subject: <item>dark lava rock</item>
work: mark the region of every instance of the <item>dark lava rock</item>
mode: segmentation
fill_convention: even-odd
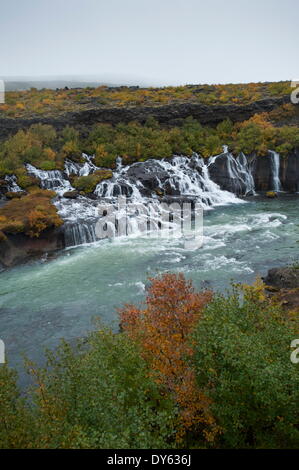
[[[71,191],[68,191],[63,194],[64,199],[65,198],[72,199],[76,199],[79,195],[79,191],[75,190]]]
[[[139,180],[147,189],[155,190],[160,187],[160,183],[164,183],[169,176],[168,172],[162,167],[158,160],[148,160],[145,162],[139,162],[132,165],[127,172],[127,176],[134,181]]]
[[[230,104],[206,105],[199,103],[190,102],[178,103],[173,103],[160,106],[143,106],[113,107],[98,105],[94,105],[89,109],[82,110],[77,112],[69,112],[63,113],[58,116],[34,116],[27,118],[0,118],[0,139],[15,133],[20,129],[25,129],[38,122],[51,125],[58,130],[63,128],[67,125],[78,128],[91,126],[98,122],[103,122],[115,125],[121,122],[127,123],[133,121],[137,121],[144,125],[148,117],[154,117],[160,124],[171,125],[180,125],[185,118],[192,116],[196,119],[203,125],[215,125],[228,118],[235,122],[247,120],[256,113],[268,112],[280,106],[285,103],[289,103],[289,95],[278,98],[269,98],[242,105]]]
[[[253,168],[252,173],[255,183],[255,191],[268,191],[272,189],[272,183],[271,160],[269,155],[261,156],[252,155],[250,158],[252,167]]]
[[[209,174],[212,180],[219,185],[221,189],[231,192],[237,195],[242,195],[246,194],[246,185],[240,178],[238,173],[237,164],[236,160],[229,157],[227,153],[223,153],[216,158],[213,163],[209,164]]]
[[[285,267],[283,268],[273,268],[269,270],[267,276],[264,280],[265,284],[278,289],[290,289],[299,288],[299,269],[292,267]]]
[[[59,229],[54,229],[50,228],[41,233],[41,235],[37,238],[32,238],[20,233],[7,235],[6,240],[0,242],[0,265],[6,268],[38,258],[48,253],[63,249],[65,246],[63,230]]]
[[[285,191],[294,192],[299,192],[299,149],[292,152],[285,157],[280,157],[280,178],[282,186]]]

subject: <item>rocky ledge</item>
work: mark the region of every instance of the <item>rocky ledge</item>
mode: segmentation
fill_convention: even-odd
[[[0,243],[0,265],[4,268],[11,267],[18,264],[29,261],[31,259],[39,258],[45,254],[52,253],[63,248],[64,248],[64,237],[62,232],[58,229],[48,229],[41,234],[39,238],[31,238],[21,234],[10,235],[6,240]]]
[[[155,118],[160,124],[170,126],[181,125],[183,120],[189,116],[193,116],[196,119],[203,125],[215,125],[228,118],[235,122],[247,120],[255,114],[263,112],[269,112],[282,105],[290,102],[290,96],[286,96],[279,98],[272,98],[260,100],[244,105],[229,104],[221,105],[204,105],[200,103],[184,102],[186,103],[176,103],[158,106],[131,106],[123,107],[95,106],[83,111],[62,113],[58,116],[40,116],[38,115],[27,118],[0,118],[0,139],[3,139],[10,135],[15,133],[20,129],[28,128],[34,123],[50,124],[58,130],[62,129],[67,125],[79,128],[83,127],[85,128],[97,123],[107,123],[115,125],[121,122],[127,123],[132,121],[136,121],[142,124],[151,116]]]
[[[273,268],[269,270],[267,276],[263,280],[266,285],[267,290],[270,296],[271,296],[276,300],[281,303],[282,307],[289,312],[299,313],[299,266],[292,266],[294,267]]]

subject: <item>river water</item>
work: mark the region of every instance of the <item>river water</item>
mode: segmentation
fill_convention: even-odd
[[[163,272],[180,272],[193,281],[196,289],[211,288],[222,291],[229,287],[231,281],[252,282],[257,275],[264,276],[269,268],[298,261],[299,226],[298,207],[299,198],[295,196],[272,200],[263,200],[258,197],[249,198],[247,202],[219,207],[204,213],[204,245],[193,252],[185,249],[182,240],[135,236],[121,239],[107,240],[62,251],[53,259],[45,259],[3,271],[0,275],[0,338],[4,340],[9,364],[18,368],[23,381],[23,354],[40,363],[44,348],[54,348],[61,338],[71,340],[84,335],[95,327],[92,319],[99,317],[104,323],[117,330],[118,324],[117,308],[128,302],[137,303],[143,301],[148,277]]]

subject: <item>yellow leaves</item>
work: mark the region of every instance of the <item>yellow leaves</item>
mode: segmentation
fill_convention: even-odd
[[[52,100],[48,98],[46,98],[42,100],[42,103],[46,105],[51,105],[52,104]]]
[[[266,287],[264,283],[261,278],[257,278],[253,284],[249,285],[243,284],[241,288],[244,293],[244,295],[245,299],[250,300],[257,301],[262,303],[269,300],[265,292]]]
[[[56,155],[55,151],[54,151],[50,148],[48,147],[44,149],[43,152],[46,159],[47,160],[55,160]]]
[[[20,102],[19,101],[16,105],[16,109],[19,110],[24,110],[25,108],[25,107],[24,103]]]
[[[66,155],[64,156],[73,156],[77,154],[78,154],[79,150],[78,145],[76,141],[72,140],[65,143],[62,148],[62,152]]]
[[[27,216],[28,220],[28,228],[26,232],[29,236],[34,237],[38,237],[43,230],[47,227],[47,222],[45,216],[43,212],[39,210],[31,210]]]
[[[108,152],[105,149],[105,144],[98,144],[95,149],[95,155],[97,159],[98,166],[100,166],[100,159],[108,156]]]

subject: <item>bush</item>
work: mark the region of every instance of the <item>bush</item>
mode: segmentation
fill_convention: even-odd
[[[36,383],[35,390],[26,403],[20,400],[13,375],[8,377],[7,369],[0,368],[1,400],[2,406],[0,422],[0,447],[70,448],[168,448],[172,442],[174,419],[176,411],[171,400],[162,397],[157,386],[148,376],[147,366],[136,348],[126,335],[113,334],[107,331],[101,330],[90,336],[74,350],[69,344],[63,342],[55,353],[48,353],[47,368],[38,370],[28,362],[28,368]]]
[[[243,152],[249,154],[254,152],[261,156],[267,154],[269,149],[278,151],[284,156],[299,146],[299,133],[298,128],[290,126],[277,127],[270,122],[271,113],[263,113],[255,115],[246,121],[234,124],[228,119],[217,125],[215,129],[207,126],[203,127],[200,123],[191,117],[186,118],[180,127],[165,128],[152,118],[147,120],[144,126],[133,121],[127,124],[121,123],[114,127],[107,124],[95,124],[91,130],[81,128],[81,136],[76,129],[67,126],[58,134],[51,126],[39,124],[31,126],[26,132],[22,130],[5,141],[0,151],[0,177],[6,174],[20,173],[24,172],[24,163],[30,163],[44,170],[63,169],[66,157],[82,164],[82,152],[95,156],[95,164],[100,167],[114,168],[116,156],[121,156],[127,165],[137,161],[143,161],[149,158],[166,158],[176,154],[190,156],[195,152],[207,157],[221,153],[223,144],[229,145],[230,149],[236,153]]]
[[[258,282],[253,286],[235,286],[228,295],[213,295],[209,292],[195,293],[190,282],[181,275],[167,274],[152,280],[145,303],[143,307],[126,306],[121,312],[122,334],[115,334],[102,328],[75,344],[62,343],[56,351],[47,353],[47,364],[41,370],[27,360],[27,369],[34,381],[34,385],[22,399],[16,383],[16,374],[5,365],[0,368],[0,448],[177,448],[213,447],[238,448],[299,448],[299,379],[297,366],[290,361],[290,343],[299,334],[298,316],[285,315],[281,307],[265,296],[263,284]],[[0,223],[5,222],[0,215]]]
[[[111,170],[97,170],[96,172],[90,175],[84,176],[75,177],[72,181],[72,185],[79,191],[81,191],[85,193],[92,193],[95,189],[98,183],[100,183],[102,180],[111,178],[113,174]]]
[[[37,189],[37,190],[19,199],[15,199],[9,202],[4,206],[0,208],[0,230],[6,234],[23,232],[30,237],[39,237],[42,231],[50,227],[59,227],[63,222],[57,213],[57,210],[55,206],[51,204],[51,200],[55,195],[55,193],[51,191]]]
[[[194,370],[190,364],[190,359],[193,354],[193,349],[190,343],[190,337],[195,325],[200,319],[202,309],[211,299],[211,292],[195,293],[190,282],[185,280],[183,275],[166,274],[155,279],[151,279],[151,283],[146,300],[146,307],[142,309],[129,305],[120,311],[121,326],[134,342],[140,345],[142,354],[150,366],[151,374],[166,395],[173,397],[178,407],[178,421],[176,437],[178,442],[187,442],[191,439],[203,440],[213,441],[217,432],[217,427],[209,411],[209,400],[196,384]]]
[[[274,305],[264,296],[262,288],[258,284],[254,287],[235,287],[228,297],[218,295],[206,308],[201,319],[198,323],[194,337],[195,345],[194,365],[196,369],[198,383],[205,391],[212,401],[211,410],[222,430],[217,446],[228,447],[296,448],[299,444],[299,379],[298,370],[290,360],[290,342],[298,335],[298,324],[284,321],[284,315],[279,307]]]

